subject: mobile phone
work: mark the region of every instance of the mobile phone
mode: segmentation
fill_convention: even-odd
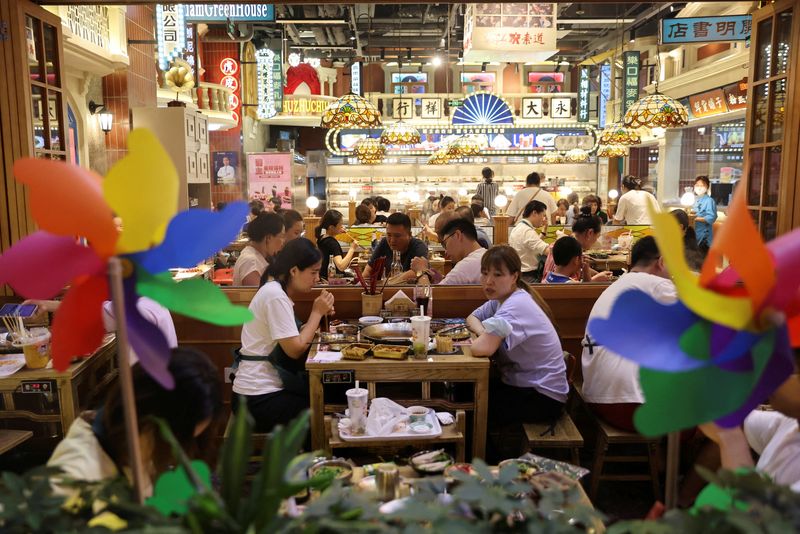
[[[4,304],[0,310],[0,316],[19,316],[25,318],[33,316],[36,313],[38,306],[33,304],[24,305],[20,304]]]

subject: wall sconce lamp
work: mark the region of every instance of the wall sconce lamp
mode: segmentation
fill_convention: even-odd
[[[113,122],[113,114],[109,111],[107,109],[104,104],[98,104],[91,100],[88,105],[88,109],[92,115],[98,114],[100,126],[103,132],[107,134],[111,131]]]

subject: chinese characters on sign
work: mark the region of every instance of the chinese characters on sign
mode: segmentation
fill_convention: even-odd
[[[291,173],[292,155],[287,153],[266,154],[262,153],[248,153],[247,158],[248,188],[248,195],[250,200],[260,200],[266,203],[277,197],[281,202],[281,207],[292,209],[293,197],[291,189]]]
[[[639,99],[639,82],[640,60],[640,52],[636,51],[628,51],[623,54],[623,64],[624,68],[623,79],[623,108],[622,112],[624,113]]]
[[[747,105],[747,83],[742,81],[726,86],[722,88],[725,95],[727,108],[731,111],[745,109]]]
[[[588,67],[582,67],[580,71],[578,91],[578,107],[577,118],[578,122],[588,122],[589,118],[589,96],[590,92],[589,69]]]
[[[421,118],[428,119],[437,119],[441,118],[442,112],[441,99],[437,98],[421,98]]]
[[[156,4],[157,40],[159,67],[163,70],[169,69],[169,64],[175,59],[182,56],[186,47],[186,25],[184,21],[183,10],[183,5],[164,5]]]
[[[361,62],[354,62],[351,66],[351,92],[360,96],[362,96],[361,80],[361,76],[362,66]]]
[[[238,88],[239,64],[235,59],[228,57],[222,60],[219,65],[220,75],[221,73],[220,80],[227,78],[234,78],[237,83],[236,84],[237,89],[234,89],[228,99],[228,108],[231,112],[237,124],[239,123],[240,114],[240,99],[237,93]]]
[[[725,96],[722,89],[716,89],[714,90],[690,96],[689,99],[689,105],[693,117],[700,118],[728,112]]]
[[[522,118],[529,119],[540,119],[544,117],[543,108],[543,98],[522,98],[522,108],[521,110]]]
[[[402,99],[398,98],[393,100],[393,117],[397,119],[408,119],[413,118],[414,114],[414,103],[413,99]]]
[[[600,66],[600,97],[598,103],[598,107],[599,125],[601,128],[605,127],[607,114],[606,109],[611,96],[611,68],[610,64],[606,63]]]
[[[480,3],[468,4],[465,13],[464,55],[465,60],[480,60],[485,61],[500,60],[504,61],[524,59],[522,55],[538,52],[553,51],[557,49],[556,43],[557,11],[553,3]]]
[[[276,80],[274,74],[274,63],[281,63],[276,60],[275,54],[271,49],[263,48],[256,52],[256,69],[258,100],[257,115],[260,119],[267,119],[276,115],[277,111],[275,99],[275,85],[281,85],[280,77]]]
[[[750,38],[752,20],[750,15],[736,15],[732,16],[687,18],[661,19],[660,40],[662,44],[717,41],[725,41],[746,40]]]
[[[567,97],[550,98],[550,117],[554,119],[568,119],[572,117],[571,106],[571,98]]]

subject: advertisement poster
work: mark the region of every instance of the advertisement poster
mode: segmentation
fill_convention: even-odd
[[[288,153],[252,153],[247,155],[248,189],[248,196],[250,200],[261,200],[264,204],[271,203],[275,206],[280,205],[284,210],[293,208],[293,196],[291,188],[291,172],[292,156]]]
[[[229,152],[213,152],[213,163],[214,183],[217,185],[229,185],[237,183],[239,180],[240,174],[238,156],[238,152]]]

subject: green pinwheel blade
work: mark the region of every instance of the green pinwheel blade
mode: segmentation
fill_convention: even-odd
[[[640,382],[646,402],[635,412],[634,423],[639,432],[648,436],[656,436],[693,427],[700,424],[718,419],[736,410],[744,404],[763,373],[775,346],[775,335],[766,335],[752,348],[753,370],[746,372],[731,372],[712,365],[685,372],[675,372],[667,373],[640,368]]]
[[[711,337],[712,323],[705,321],[698,321],[686,330],[680,338],[679,343],[681,350],[687,355],[696,359],[705,361],[711,359]]]
[[[176,283],[168,272],[154,275],[137,266],[136,272],[137,278],[136,289],[139,295],[148,297],[161,304],[173,312],[216,325],[223,326],[231,326],[243,324],[251,320],[253,316],[247,308],[241,306],[233,305],[220,289],[205,279],[194,279]]]

